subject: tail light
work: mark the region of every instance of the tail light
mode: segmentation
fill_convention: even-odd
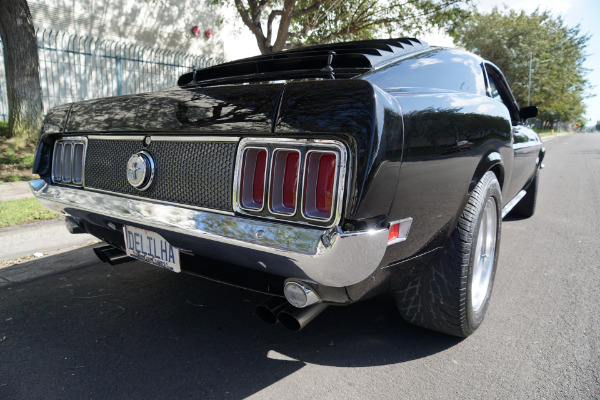
[[[331,216],[333,210],[332,205],[336,178],[337,162],[337,156],[335,153],[319,151],[311,151],[307,154],[305,166],[305,177],[303,191],[304,195],[303,202],[303,215],[309,219],[328,220]]]
[[[240,196],[240,204],[242,208],[249,210],[262,210],[264,203],[264,191],[266,175],[267,150],[260,148],[244,148],[241,173]]]
[[[52,165],[52,178],[54,182],[79,185],[83,185],[84,169],[86,146],[86,138],[70,138],[58,140],[55,144]]]
[[[75,143],[74,145],[72,161],[72,182],[76,184],[82,184],[83,174],[84,150],[84,143]]]
[[[329,140],[303,140],[246,138],[241,141],[238,153],[236,174],[235,207],[238,212],[272,218],[325,226],[331,226],[337,222],[343,196],[346,168],[346,148],[338,142]]]
[[[300,152],[297,150],[290,150],[284,149],[274,151],[271,169],[270,198],[270,208],[273,213],[285,215],[293,215],[296,211],[298,182],[300,161]]]
[[[63,156],[61,170],[61,180],[66,183],[71,182],[71,173],[72,167],[71,163],[72,161],[73,147],[73,143],[65,143],[63,146]]]

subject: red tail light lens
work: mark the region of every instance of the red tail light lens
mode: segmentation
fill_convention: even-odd
[[[296,150],[283,150],[274,150],[271,174],[271,179],[270,196],[271,200],[270,207],[272,212],[287,215],[293,215],[296,210],[296,203],[298,182],[300,158],[300,153]]]
[[[333,209],[334,192],[336,180],[337,166],[337,155],[333,153],[318,151],[310,151],[307,155],[305,169],[304,194],[304,203],[303,212],[306,217],[314,219],[327,220],[331,217]]]
[[[264,202],[264,193],[266,170],[267,153],[266,149],[254,148],[248,148],[244,150],[241,175],[240,190],[240,204],[243,208],[251,210],[262,210]]]
[[[335,180],[336,160],[336,156],[333,154],[325,154],[320,157],[317,183],[316,198],[316,207],[319,212],[330,214],[332,209],[333,188]]]

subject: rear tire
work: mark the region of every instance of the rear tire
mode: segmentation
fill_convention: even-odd
[[[537,195],[539,178],[539,169],[536,169],[536,173],[533,180],[527,189],[526,194],[522,199],[518,202],[510,213],[511,216],[523,218],[528,218],[533,216],[535,212],[536,206]]]
[[[438,258],[434,262],[420,277],[393,293],[401,316],[409,323],[455,336],[466,337],[475,331],[482,322],[489,303],[497,264],[501,227],[501,190],[495,174],[490,171],[485,174],[474,190],[455,228]]]

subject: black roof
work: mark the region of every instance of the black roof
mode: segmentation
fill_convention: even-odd
[[[188,73],[183,75],[179,79],[178,84],[183,85],[193,82],[203,84],[238,82],[245,82],[269,79],[313,78],[317,77],[334,79],[339,78],[349,78],[371,70],[376,67],[400,56],[429,47],[427,43],[413,38],[367,40],[302,47],[295,49],[233,61]]]

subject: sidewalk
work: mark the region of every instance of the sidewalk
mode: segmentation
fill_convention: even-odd
[[[18,182],[0,183],[0,202],[7,201],[16,200],[24,198],[34,197],[29,188],[29,182],[25,181]]]
[[[50,253],[55,254],[61,251],[67,251],[88,243],[98,241],[94,236],[87,234],[71,234],[67,229],[63,219],[21,225],[13,227],[0,229],[0,262],[5,262],[36,254]]]

